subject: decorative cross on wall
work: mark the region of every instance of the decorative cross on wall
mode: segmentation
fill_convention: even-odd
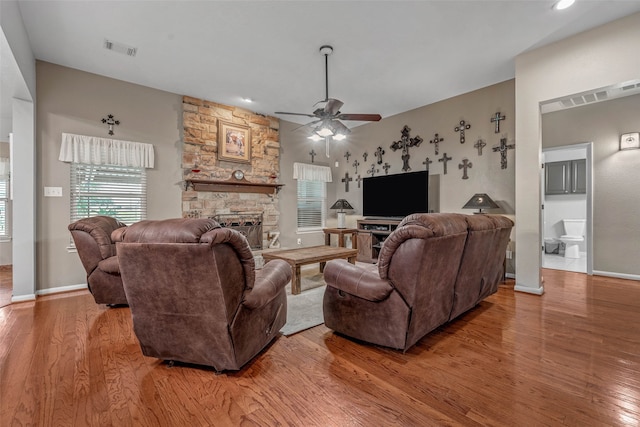
[[[367,174],[371,174],[372,178],[375,174],[376,173],[380,171],[377,169],[375,169],[375,163],[374,165],[372,162],[371,167],[368,171],[367,169]]]
[[[474,144],[474,148],[477,148],[479,157],[480,156],[482,156],[482,150],[486,145],[486,141],[485,143],[482,139],[478,139],[476,143]]]
[[[439,153],[439,143],[443,141],[445,139],[439,137],[438,133],[436,133],[433,140],[429,140],[431,144],[435,144],[435,154],[438,155]]]
[[[460,132],[460,143],[463,144],[465,143],[465,131],[466,129],[470,129],[471,125],[466,123],[465,120],[460,120],[459,125],[454,128],[455,133],[456,132]]]
[[[358,170],[358,166],[360,165],[359,161],[357,159],[355,160],[354,161],[352,165],[355,169],[355,173],[357,174]]]
[[[354,180],[350,177],[349,178],[349,173],[347,172],[346,171],[345,176],[341,181],[345,183],[345,192],[349,192],[349,182]]]
[[[402,136],[400,140],[392,143],[390,147],[394,152],[398,149],[402,150],[403,171],[411,170],[408,163],[410,158],[410,154],[408,152],[409,147],[418,146],[423,142],[423,139],[419,136],[412,138],[409,137],[410,129],[406,124],[401,131]]]
[[[500,131],[500,121],[506,119],[506,116],[502,115],[502,117],[500,112],[496,112],[494,116],[494,117],[491,118],[491,122],[495,122],[495,133],[499,133]]]
[[[385,175],[389,174],[388,173],[388,169],[391,167],[386,161],[382,167],[385,171]]]
[[[451,158],[453,157],[447,157],[447,153],[443,153],[443,157],[437,160],[440,162],[443,162],[443,170],[444,174],[447,174],[447,162],[453,159]]]
[[[384,149],[381,149],[383,148],[379,146],[374,154],[377,158],[377,162],[378,164],[382,164],[382,155],[386,154],[385,153]]]
[[[312,149],[309,153],[309,154],[311,157],[311,162],[314,163],[314,159],[316,155],[316,152]]]
[[[463,169],[463,174],[462,179],[468,179],[467,170],[468,168],[472,168],[472,163],[468,161],[468,159],[464,158],[466,159],[463,159],[461,164],[457,165],[459,166],[459,169]]]
[[[428,156],[425,161],[421,163],[424,165],[426,165],[426,169],[428,172],[429,168],[429,165],[434,162],[433,161],[432,162]]]
[[[104,123],[108,124],[108,130],[109,128],[108,134],[110,135],[114,135],[113,128],[114,125],[119,125],[120,121],[115,119],[113,115],[109,114],[107,118],[103,118],[101,119],[102,123]]]
[[[349,158],[351,155],[352,154],[347,151],[344,155],[345,159],[346,157],[347,163],[349,162]]]
[[[361,186],[361,183],[362,179],[360,175],[359,174],[355,180],[358,184],[358,188],[362,187]]]
[[[366,163],[368,157],[368,153],[366,152],[363,153],[363,158]]]
[[[510,149],[515,149],[515,143],[513,144],[507,144],[507,138],[501,138],[500,141],[500,145],[497,147],[493,147],[492,150],[494,152],[499,152],[501,156],[501,169],[507,169],[507,150]]]

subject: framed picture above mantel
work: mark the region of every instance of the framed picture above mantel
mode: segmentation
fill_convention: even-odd
[[[218,159],[226,161],[240,163],[251,163],[251,136],[250,127],[222,121],[218,121]]]

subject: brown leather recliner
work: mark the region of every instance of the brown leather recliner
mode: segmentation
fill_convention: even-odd
[[[328,262],[323,273],[327,284],[323,304],[325,325],[339,333],[375,344],[406,350],[428,333],[478,304],[481,300],[495,292],[502,275],[503,260],[513,222],[507,218],[498,216],[450,214],[413,214],[403,219],[396,230],[388,236],[379,255],[377,272],[337,260]]]
[[[78,254],[87,274],[87,285],[94,298],[96,303],[114,305],[127,304],[126,296],[123,288],[118,259],[116,255],[115,240],[119,239],[119,235],[126,229],[126,225],[114,218],[106,216],[96,216],[78,220],[68,226],[74,241]]]
[[[253,256],[246,238],[237,231],[221,227],[215,220],[181,218],[156,221],[143,221],[129,226],[117,246],[124,287],[132,314],[134,330],[145,355],[162,359],[210,366],[218,371],[239,369],[254,357],[276,336],[286,321],[287,305],[285,286],[292,278],[291,267],[283,260],[274,260],[266,263],[262,269],[256,270]]]

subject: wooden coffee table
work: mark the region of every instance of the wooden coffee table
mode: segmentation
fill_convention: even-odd
[[[355,249],[326,246],[315,246],[309,247],[261,253],[266,262],[273,259],[280,259],[284,260],[290,264],[292,269],[292,283],[291,292],[295,295],[301,293],[301,282],[300,267],[307,264],[320,263],[320,272],[324,270],[325,263],[333,259],[347,259],[350,263],[355,264],[358,251]]]

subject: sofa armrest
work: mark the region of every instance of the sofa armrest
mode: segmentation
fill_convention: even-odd
[[[266,263],[262,269],[256,271],[255,282],[253,288],[245,292],[243,299],[243,305],[250,309],[260,308],[271,301],[278,296],[285,286],[290,282],[292,275],[291,267],[285,260],[273,260]]]
[[[326,265],[324,271],[324,278],[327,285],[347,293],[369,301],[381,301],[387,298],[393,289],[390,281],[381,278],[377,272],[373,272],[354,265],[345,260],[342,259],[329,261]]]

